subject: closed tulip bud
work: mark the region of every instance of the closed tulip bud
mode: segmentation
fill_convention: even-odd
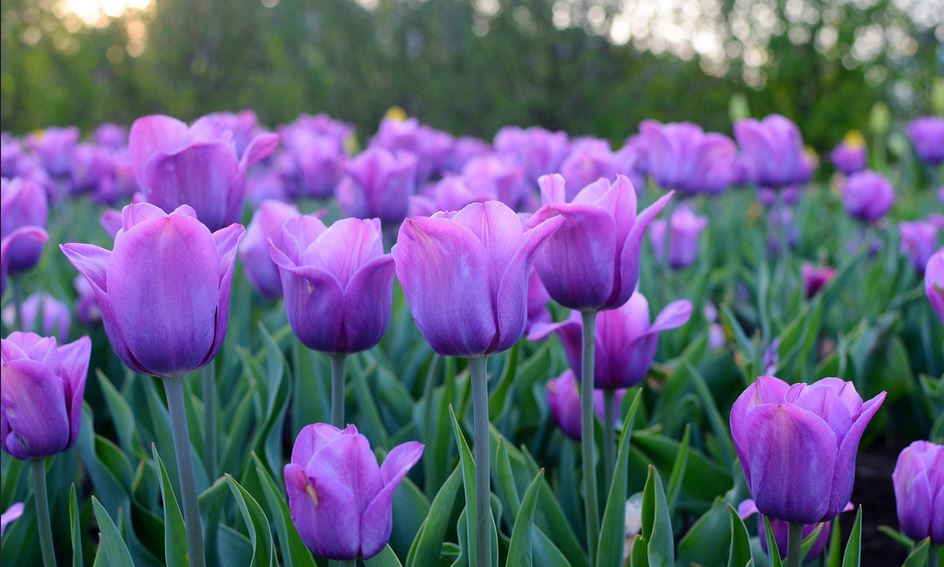
[[[90,244],[72,243],[61,246],[62,251],[92,287],[101,310],[105,329],[114,350],[124,364],[135,372],[163,377],[176,377],[204,366],[214,358],[225,338],[228,320],[230,291],[237,245],[244,232],[242,225],[234,224],[213,233],[198,220],[192,207],[182,206],[170,214],[149,203],[127,205],[122,212],[122,226],[116,235],[112,252]]]
[[[44,243],[48,240],[48,235],[43,229],[36,227],[23,227],[12,231],[9,235],[5,235],[0,242],[0,297],[6,290],[6,285],[11,257],[11,251],[16,249],[19,246],[25,245],[42,247]]]
[[[612,390],[631,387],[643,381],[655,357],[660,332],[680,327],[689,320],[692,310],[691,302],[684,300],[671,302],[650,325],[648,301],[638,291],[621,307],[599,313],[596,321],[595,350],[596,354],[594,388]],[[553,324],[535,325],[529,334],[529,340],[541,340],[553,332],[557,333],[562,343],[569,365],[579,379],[581,370],[581,348],[582,326],[580,314],[574,310],[566,321]]]
[[[642,238],[650,223],[669,201],[671,194],[664,196],[637,216],[636,194],[628,178],[619,175],[612,184],[606,180],[600,180],[582,189],[570,203],[566,201],[565,179],[559,174],[540,178],[543,207],[527,221],[530,227],[554,218],[563,218],[562,226],[537,254],[535,265],[545,287],[552,298],[563,306],[573,309],[612,309],[624,304],[632,294],[638,282]]]
[[[82,405],[92,343],[87,337],[59,346],[54,338],[45,338],[33,333],[14,332],[0,342],[0,353],[2,357],[2,390],[0,394],[0,446],[13,457],[23,460],[47,457],[67,450],[76,442],[82,419]]]
[[[801,268],[801,273],[804,284],[806,297],[810,298],[814,296],[833,279],[836,273],[836,269],[826,266],[819,267],[808,263],[804,263]]]
[[[899,456],[892,477],[896,499],[898,520],[901,530],[909,537],[915,540],[920,540],[930,537],[933,544],[944,544],[944,445],[936,444],[926,441],[915,441],[903,450]]]
[[[671,230],[668,238],[669,250],[669,266],[676,270],[682,270],[694,264],[698,255],[700,234],[708,225],[708,218],[696,214],[687,208],[681,208],[672,213],[670,221],[661,219],[653,222],[650,229],[650,237],[656,258],[661,262],[664,257],[663,248],[665,241],[666,224],[671,223]]]
[[[831,153],[831,159],[837,170],[848,176],[859,171],[864,170],[867,166],[867,155],[864,138],[857,130],[849,133],[844,139]]]
[[[324,423],[315,423],[302,429],[295,441],[290,462],[284,468],[284,480],[292,519],[303,542],[318,556],[334,560],[370,559],[386,546],[392,532],[392,501],[395,490],[408,472],[421,458],[424,448],[423,444],[410,441],[394,447],[379,467],[367,439],[351,424],[342,430]]]
[[[278,142],[278,135],[267,133],[257,135],[242,154],[238,153],[231,131],[220,131],[218,122],[211,117],[196,121],[192,126],[169,116],[153,115],[140,118],[132,125],[129,140],[130,157],[136,179],[146,201],[168,212],[184,204],[192,207],[200,221],[215,231],[240,220],[245,196],[245,182],[248,167],[271,154]]]
[[[776,188],[808,182],[812,172],[812,165],[805,154],[801,134],[796,125],[788,119],[780,115],[772,114],[760,121],[752,119],[739,120],[734,126],[735,137],[742,150],[741,161],[746,179],[758,186]]]
[[[68,307],[63,303],[48,294],[42,292],[38,292],[31,295],[24,300],[20,308],[22,330],[36,332],[44,336],[52,336],[63,342],[68,339],[71,326],[71,315]],[[3,321],[9,327],[13,327],[14,315],[14,306],[9,304],[3,313]]]
[[[928,262],[925,271],[925,289],[926,295],[933,308],[944,324],[944,247],[935,252]]]
[[[902,252],[907,256],[911,264],[918,273],[923,273],[924,269],[936,248],[937,226],[931,222],[917,221],[913,222],[902,222],[898,225]]]
[[[851,175],[842,186],[843,205],[849,215],[863,222],[872,223],[882,218],[891,208],[895,200],[894,188],[884,176],[871,171],[864,171]]]
[[[568,186],[575,194],[577,189],[584,187],[602,178],[610,180],[616,177],[619,172],[619,163],[616,156],[611,150],[608,143],[603,140],[588,139],[575,142],[568,156],[561,165],[560,172],[568,182]],[[571,200],[575,195],[571,194],[566,197]]]
[[[576,441],[581,440],[581,424],[579,392],[578,382],[572,370],[567,370],[557,378],[547,382],[546,391],[548,404],[552,417],[565,435]],[[605,422],[605,399],[602,391],[596,390],[594,394],[594,410],[601,422]],[[626,389],[616,390],[613,401],[613,407],[614,422],[609,427],[617,427],[617,411],[625,394]]]
[[[922,160],[934,165],[944,162],[944,118],[935,116],[928,116],[915,119],[908,125],[907,132],[917,155]]]
[[[645,142],[648,172],[662,188],[678,190],[687,194],[707,193],[716,194],[724,191],[733,179],[736,147],[732,140],[718,133],[705,133],[700,126],[689,123],[677,123],[663,124],[647,119],[641,124],[640,134]]]
[[[409,210],[410,197],[415,191],[417,158],[412,154],[401,152],[394,154],[379,148],[371,148],[366,150],[344,166],[345,175],[337,187],[336,192],[338,203],[347,215],[359,218],[378,218],[384,223],[397,225],[405,218]]]
[[[521,338],[527,322],[528,306],[528,277],[535,251],[560,227],[561,220],[551,219],[536,223],[526,230],[515,212],[499,201],[471,204],[456,213],[438,213],[430,217],[410,218],[401,225],[397,242],[392,252],[396,262],[396,272],[420,332],[438,354],[455,356],[476,356],[508,349]]]
[[[314,350],[334,354],[346,354],[366,350],[377,344],[385,331],[391,311],[394,269],[393,256],[384,254],[380,220],[342,219],[328,228],[314,216],[299,216],[284,222],[282,241],[269,240],[271,260],[279,267],[288,319],[293,330],[303,344]]]
[[[859,443],[867,425],[881,406],[887,394],[883,392],[864,403],[852,383],[835,378],[825,378],[813,384],[798,383],[791,385],[773,376],[761,376],[738,397],[731,410],[730,423],[732,438],[747,481],[748,489],[759,511],[767,516],[785,521],[809,524],[828,521],[841,512],[850,499],[854,483],[856,455]]]
[[[832,522],[822,522],[824,523],[806,524],[803,528],[801,536],[805,539],[809,536],[822,524],[822,528],[813,545],[806,556],[801,560],[804,564],[813,561],[822,555],[830,538],[832,527]],[[763,550],[768,553],[767,537],[763,517],[759,515],[758,510],[753,500],[747,499],[738,506],[738,513],[742,520],[746,520],[754,514],[758,514],[758,536]],[[770,524],[782,559],[787,559],[789,523],[773,518],[769,518]],[[845,512],[855,509],[851,504],[847,504],[841,511]]]
[[[67,178],[72,172],[74,152],[80,136],[79,129],[74,126],[61,128],[51,127],[29,137],[27,141],[31,148],[36,152],[45,171],[53,178]]]
[[[300,215],[298,209],[293,205],[274,200],[267,200],[262,202],[253,215],[239,246],[239,255],[248,279],[259,293],[269,299],[281,298],[282,292],[281,279],[277,265],[270,258],[268,241],[272,240],[279,247],[284,247],[282,226],[288,220]]]
[[[46,192],[41,186],[30,180],[15,178],[11,180],[4,179],[0,180],[0,215],[3,219],[1,233],[4,240],[20,228],[31,227],[44,229],[47,221],[48,209]],[[6,269],[10,272],[16,273],[30,270],[39,262],[45,240],[33,237],[12,239],[8,244]],[[27,234],[36,234],[34,231]]]

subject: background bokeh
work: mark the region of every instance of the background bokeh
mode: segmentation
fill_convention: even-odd
[[[944,88],[934,86],[944,67],[944,0],[302,0],[4,0],[2,7],[2,130],[20,134],[53,124],[77,124],[85,129],[107,120],[128,123],[141,114],[160,112],[191,119],[211,111],[254,108],[264,123],[285,123],[303,112],[324,112],[357,125],[362,137],[369,134],[387,109],[396,104],[429,124],[452,133],[491,137],[502,124],[536,125],[620,141],[644,118],[696,121],[711,129],[730,131],[730,112],[760,115],[777,111],[799,122],[807,143],[819,149],[830,148],[848,129],[866,129],[874,103],[884,100],[897,120],[944,110]]]

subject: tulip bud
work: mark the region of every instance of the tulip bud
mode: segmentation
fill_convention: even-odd
[[[77,440],[82,418],[82,405],[92,343],[87,337],[59,346],[54,338],[45,338],[33,333],[14,332],[0,342],[0,355],[2,359],[2,388],[0,399],[0,446],[13,457],[23,460],[47,457],[68,450]]]
[[[381,551],[389,540],[392,529],[392,504],[393,494],[403,478],[422,456],[424,445],[417,442],[407,442],[393,448],[379,467],[367,439],[351,424],[342,430],[328,424],[316,423],[302,429],[295,441],[290,462],[284,468],[284,479],[291,516],[302,540],[317,556],[336,560],[369,559]]]
[[[731,410],[730,423],[733,441],[746,478],[749,491],[759,511],[767,516],[784,521],[811,524],[828,521],[837,515],[850,500],[855,476],[855,458],[860,440],[869,422],[881,406],[886,394],[882,393],[864,403],[852,383],[835,378],[825,378],[812,384],[799,383],[791,385],[773,376],[761,376],[738,397]]]
[[[687,208],[680,208],[673,213],[669,221],[662,219],[653,221],[650,231],[650,239],[652,243],[655,257],[663,263],[666,225],[670,223],[671,228],[668,240],[669,248],[669,266],[676,270],[682,270],[695,263],[699,249],[699,235],[708,225],[707,218],[696,214]]]
[[[811,298],[816,295],[819,291],[829,283],[836,274],[836,270],[828,266],[818,267],[808,263],[804,263],[801,268],[801,273],[805,288],[805,294],[807,298]]]
[[[548,406],[552,416],[559,427],[566,436],[576,441],[581,440],[581,424],[579,392],[578,384],[573,371],[567,370],[557,378],[547,382],[546,387]],[[594,390],[594,409],[598,418],[605,425],[605,398],[602,390]],[[626,392],[625,388],[615,391],[613,402],[614,407],[612,414],[615,420],[609,427],[617,427],[617,410],[621,404]]]
[[[336,194],[339,205],[347,215],[359,218],[379,218],[383,223],[398,224],[406,217],[409,209],[410,196],[415,192],[417,159],[414,155],[403,152],[393,154],[384,149],[372,148],[363,152],[344,166],[345,175],[337,187]]]
[[[904,221],[899,224],[899,233],[902,253],[906,255],[914,268],[919,274],[923,273],[925,267],[936,249],[937,226],[930,222],[919,221],[913,222]]]
[[[915,441],[903,450],[899,456],[892,476],[897,506],[897,514],[902,533],[917,541],[930,537],[933,544],[944,544],[944,446],[925,441]]]
[[[746,178],[757,186],[775,188],[808,182],[812,172],[812,166],[805,154],[801,134],[796,125],[785,117],[773,113],[760,121],[749,119],[741,120],[735,123],[734,132],[738,143],[741,147],[741,163],[744,168]]]
[[[908,125],[907,132],[918,157],[929,164],[934,165],[944,162],[944,118],[935,116],[928,116],[915,119]]]
[[[265,200],[254,213],[239,246],[239,255],[248,279],[259,293],[269,299],[275,299],[282,296],[282,287],[278,267],[270,258],[268,241],[272,240],[278,246],[284,246],[282,226],[289,219],[301,215],[295,206],[274,200]]]
[[[862,171],[851,176],[846,180],[842,188],[843,202],[845,209],[849,215],[863,222],[872,223],[880,219],[887,213],[894,203],[895,195],[892,185],[883,175],[870,171]]]
[[[575,191],[600,179],[614,179],[618,172],[618,161],[605,140],[588,139],[575,142],[568,156],[563,162],[559,171],[569,182],[569,186]],[[569,200],[575,195],[568,195]]]
[[[732,140],[720,134],[704,132],[700,126],[687,122],[662,124],[652,120],[644,120],[640,127],[640,133],[646,145],[648,172],[663,189],[674,189],[689,195],[700,193],[716,194],[724,191],[733,179],[736,148]]]
[[[4,179],[0,180],[0,215],[3,219],[1,233],[4,240],[20,228],[30,227],[45,229],[48,215],[48,208],[46,192],[40,185],[27,179],[15,178],[11,180]],[[7,270],[16,273],[30,270],[39,262],[45,240],[33,237],[11,239],[7,253]]]
[[[944,323],[944,247],[935,252],[928,262],[925,271],[925,292],[929,301],[943,323]]]
[[[552,132],[539,127],[524,129],[514,126],[508,126],[500,129],[494,137],[494,146],[497,151],[510,157],[525,170],[525,182],[532,185],[539,177],[558,171],[569,150],[569,141],[566,132]]]
[[[860,132],[856,131],[848,133],[840,145],[833,149],[830,156],[833,163],[839,171],[848,176],[859,171],[864,170],[867,166],[867,155],[864,138]]]
[[[36,332],[44,336],[53,336],[63,342],[68,339],[71,326],[71,315],[67,306],[50,295],[42,292],[37,292],[26,298],[20,307],[21,322],[22,330]],[[3,314],[3,320],[8,327],[12,327],[15,319],[14,314],[15,305],[8,305]]]
[[[68,177],[71,173],[73,165],[73,155],[80,136],[79,129],[74,126],[62,128],[51,127],[29,137],[27,141],[30,146],[37,154],[44,169],[51,177],[59,179]]]

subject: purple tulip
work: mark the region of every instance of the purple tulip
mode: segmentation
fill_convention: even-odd
[[[13,504],[5,511],[0,516],[0,537],[2,535],[8,525],[22,516],[24,509],[24,505],[21,501]]]
[[[24,179],[16,178],[11,180],[4,179],[0,180],[0,215],[3,219],[0,234],[5,241],[20,229],[28,227],[43,229],[47,223],[48,209],[46,193],[37,183]],[[36,238],[34,231],[22,234],[33,234],[35,237],[23,238],[11,238],[8,243],[6,271],[16,273],[30,270],[39,262],[45,240]]]
[[[761,376],[739,396],[732,408],[730,416],[731,433],[750,493],[761,513],[783,521],[811,524],[830,520],[837,515],[850,500],[854,481],[856,452],[864,430],[885,399],[885,391],[864,403],[852,383],[835,378],[825,378],[813,384],[798,383],[791,385],[773,376]]]
[[[48,235],[43,229],[36,227],[23,227],[12,231],[9,235],[5,235],[0,242],[0,297],[6,290],[6,284],[11,256],[11,251],[24,244],[35,245],[41,248],[48,239]]]
[[[568,194],[566,199],[571,200],[575,195],[577,189],[584,187],[602,178],[611,180],[615,178],[619,172],[619,162],[616,155],[612,152],[607,142],[603,140],[588,139],[573,142],[569,156],[561,163],[560,172],[568,182],[569,188],[573,190],[573,194]]]
[[[682,207],[673,212],[670,221],[662,219],[653,221],[650,230],[650,236],[655,256],[662,263],[666,226],[670,222],[671,228],[668,239],[669,247],[669,266],[676,270],[682,270],[692,265],[697,258],[699,249],[699,235],[708,225],[708,218],[696,214],[688,208]]]
[[[480,139],[472,137],[460,137],[455,139],[450,152],[446,160],[445,165],[446,170],[454,172],[460,172],[463,168],[472,158],[485,156],[493,152],[491,146],[486,142]]]
[[[20,162],[24,155],[22,142],[7,132],[0,133],[0,177],[7,178],[12,178],[17,176]]]
[[[415,212],[420,213],[424,216],[429,216],[439,211],[458,211],[470,203],[487,201],[496,199],[493,186],[479,185],[474,188],[463,177],[455,175],[447,175],[427,188],[427,195],[416,195],[411,197],[411,216],[416,216]]]
[[[936,248],[937,226],[930,222],[921,221],[909,222],[905,221],[899,224],[899,232],[902,252],[906,255],[914,268],[919,274],[923,272],[929,260],[934,253]]]
[[[852,175],[846,180],[842,187],[843,205],[849,215],[863,222],[872,223],[882,218],[891,208],[895,200],[894,188],[884,176],[872,171],[863,171]]]
[[[899,456],[892,476],[897,506],[897,514],[902,533],[917,541],[930,537],[933,544],[944,544],[944,445],[936,444],[926,441],[915,441],[903,450]]]
[[[56,337],[60,342],[64,342],[68,339],[71,328],[71,315],[68,307],[47,293],[37,292],[26,298],[20,307],[21,323],[21,330],[36,332],[44,336]],[[3,314],[4,323],[9,327],[13,327],[15,305],[8,305]]]
[[[72,243],[61,246],[62,251],[92,287],[101,310],[106,332],[117,355],[131,369],[139,373],[163,377],[177,377],[202,367],[212,360],[223,343],[227,328],[230,292],[237,246],[244,231],[242,225],[234,224],[213,233],[197,219],[194,209],[183,205],[169,215],[150,203],[127,205],[122,212],[122,228],[117,232],[112,252],[90,244]]]
[[[282,297],[282,285],[278,267],[270,258],[268,241],[272,240],[278,248],[284,248],[282,225],[288,220],[300,215],[298,209],[293,205],[273,200],[265,200],[255,212],[238,249],[239,256],[247,276],[254,288],[262,295],[270,300]]]
[[[581,437],[581,424],[579,390],[578,382],[572,370],[567,370],[557,378],[548,381],[546,385],[546,391],[548,406],[552,416],[555,421],[565,435],[575,441],[579,441]],[[601,422],[605,422],[605,399],[602,391],[596,390],[594,394],[594,409]],[[617,427],[617,411],[626,392],[626,389],[616,390],[613,401],[613,410],[614,422],[611,427]]]
[[[72,193],[92,193],[97,195],[100,191],[106,193],[112,191],[108,185],[114,183],[114,167],[113,152],[108,148],[92,144],[79,144],[75,149],[73,167],[71,173]]]
[[[197,122],[208,122],[214,130],[221,134],[231,136],[239,155],[243,155],[254,139],[260,132],[257,115],[253,110],[246,109],[238,113],[224,112],[211,113],[200,118]]]
[[[490,155],[471,158],[462,169],[462,177],[467,185],[473,192],[488,194],[491,200],[499,200],[514,209],[518,209],[522,204],[527,187],[524,182],[524,171],[521,167],[498,155]]]
[[[282,167],[281,173],[292,196],[305,196],[317,198],[326,198],[332,196],[343,171],[343,162],[346,157],[344,146],[346,138],[341,138],[336,134],[324,133],[312,120],[302,120],[284,127],[279,130],[286,156],[290,161],[282,166],[290,164],[290,168]]]
[[[95,131],[93,136],[96,144],[114,151],[119,149],[126,145],[128,134],[125,128],[116,124],[110,123],[102,123]]]
[[[539,127],[533,127],[526,129],[514,126],[508,126],[500,129],[495,135],[494,142],[495,150],[511,157],[525,169],[525,182],[531,185],[541,176],[557,172],[569,152],[569,142],[566,132],[551,132]]]
[[[527,298],[527,321],[525,333],[529,333],[532,328],[536,325],[550,323],[552,320],[550,311],[547,305],[551,299],[543,285],[537,272],[532,268],[528,277]]]
[[[614,390],[631,387],[643,381],[655,357],[659,333],[682,326],[689,320],[692,312],[692,303],[686,299],[669,303],[650,326],[648,301],[641,293],[637,292],[621,307],[599,313],[596,324],[595,347],[596,358],[594,384],[595,389]],[[580,313],[573,310],[568,319],[559,323],[535,325],[528,336],[528,340],[541,340],[556,331],[562,343],[569,365],[579,379],[581,370],[582,323]]]
[[[805,153],[800,132],[795,124],[781,115],[772,114],[760,121],[749,119],[740,120],[734,124],[734,132],[738,143],[741,147],[741,163],[747,180],[761,187],[776,188],[808,182],[812,172],[812,165]]]
[[[857,132],[850,132],[845,138],[831,153],[831,160],[838,170],[847,176],[867,168],[867,153],[863,136]]]
[[[353,125],[334,119],[324,113],[320,113],[314,116],[303,113],[298,116],[289,126],[303,129],[318,135],[326,136],[336,139],[341,146],[345,146],[351,139],[355,137],[356,130]]]
[[[345,354],[368,350],[380,341],[388,322],[391,308],[394,270],[393,256],[384,253],[380,220],[344,219],[336,222],[329,228],[314,216],[299,216],[284,222],[282,240],[269,239],[270,258],[279,268],[285,299],[285,307],[291,327],[302,343],[313,350],[334,354]]]
[[[928,262],[925,271],[925,290],[927,298],[943,323],[944,323],[944,247],[935,252]]]
[[[369,144],[370,148],[381,148],[391,152],[410,152],[416,157],[415,179],[420,183],[441,172],[444,167],[453,147],[453,140],[451,135],[424,125],[414,118],[402,120],[391,118],[385,118],[381,123],[375,136],[371,139]]]
[[[801,563],[808,563],[821,556],[829,540],[832,529],[832,522],[824,522],[804,525],[801,536],[805,539],[809,536],[822,524],[822,529],[815,542],[806,556]],[[754,514],[758,514],[758,534],[760,543],[763,550],[769,553],[766,532],[763,519],[758,510],[753,500],[748,499],[740,503],[738,507],[738,513],[742,520],[746,520]],[[770,517],[770,524],[782,559],[786,559],[788,548],[789,523]],[[845,505],[843,512],[854,510],[854,506],[850,503]]]
[[[620,176],[612,183],[606,180],[600,180],[580,190],[571,202],[566,201],[565,180],[560,174],[539,178],[543,207],[528,220],[529,227],[558,216],[564,219],[561,228],[537,254],[535,265],[543,283],[551,297],[563,306],[578,310],[591,309],[605,310],[618,307],[627,301],[637,285],[642,238],[650,223],[671,199],[671,194],[664,196],[637,216],[635,191],[626,177]]]
[[[397,243],[392,252],[396,262],[396,272],[420,332],[436,352],[442,355],[475,356],[508,349],[521,338],[527,322],[528,306],[528,278],[535,253],[559,227],[563,220],[549,219],[525,229],[517,215],[501,202],[472,203],[456,213],[438,213],[432,216],[407,219],[400,227]]]
[[[646,148],[647,171],[663,189],[675,189],[687,194],[707,193],[714,194],[722,192],[730,185],[733,175],[733,163],[736,156],[736,146],[728,137],[715,133],[705,133],[699,126],[689,123],[677,123],[663,124],[648,119],[641,124],[640,133]]]
[[[67,178],[71,173],[73,162],[73,155],[81,133],[76,126],[61,128],[51,127],[29,137],[26,142],[37,154],[45,171],[53,178]]]
[[[410,196],[415,192],[417,175],[417,159],[413,154],[400,152],[395,154],[379,148],[369,148],[344,166],[345,176],[338,185],[336,191],[338,204],[347,215],[362,218],[379,218],[382,222],[395,225],[403,221],[409,212]]]
[[[380,467],[366,438],[351,424],[342,430],[324,423],[316,423],[302,428],[295,441],[290,462],[284,468],[284,478],[291,516],[301,538],[316,555],[334,560],[368,559],[380,552],[387,544],[392,530],[392,501],[395,490],[408,472],[422,456],[425,445],[411,441],[393,447]]]
[[[94,290],[85,278],[78,275],[74,281],[74,285],[77,295],[75,308],[78,319],[86,326],[93,326],[101,321],[101,311],[96,298]]]
[[[165,211],[171,211],[184,204],[191,206],[200,220],[211,230],[217,230],[240,220],[245,193],[245,181],[248,167],[271,154],[278,142],[278,135],[267,133],[256,136],[242,155],[238,153],[230,131],[220,131],[218,123],[211,118],[198,120],[190,127],[185,123],[168,116],[152,115],[140,118],[132,125],[129,142],[130,155],[136,179],[146,201],[156,205]]]
[[[54,338],[45,338],[33,333],[14,332],[0,342],[3,387],[0,396],[0,448],[19,460],[43,458],[65,451],[71,447],[77,439],[82,419],[82,405],[92,343],[87,337],[59,346]]]
[[[804,284],[806,297],[811,298],[815,295],[832,280],[836,273],[836,269],[826,266],[815,266],[808,263],[804,263],[801,268],[801,273]]]
[[[944,118],[935,116],[919,117],[908,124],[907,132],[919,158],[933,165],[944,162]]]

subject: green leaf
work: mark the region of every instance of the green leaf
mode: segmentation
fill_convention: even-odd
[[[100,530],[100,540],[94,564],[97,567],[126,567],[134,564],[130,553],[118,529],[107,512],[95,496],[91,497],[94,514]]]
[[[365,567],[402,567],[402,565],[389,544],[387,544],[380,553],[364,561]]]
[[[472,453],[459,425],[454,409],[450,406],[450,415],[457,444],[459,446],[460,464],[465,491],[466,505],[466,514],[473,519],[466,522],[467,532],[466,536],[468,544],[470,563],[472,565],[476,564],[475,525],[476,525],[474,513],[476,497],[474,459]],[[497,564],[497,555],[498,551],[497,536],[494,524],[494,519],[492,519],[492,562]]]
[[[668,506],[670,513],[674,511],[677,500],[679,495],[686,470],[690,443],[690,437],[691,429],[690,424],[686,424],[682,440],[679,446],[678,452],[669,478],[667,493]]]
[[[622,561],[623,543],[625,536],[625,514],[630,441],[636,413],[639,407],[642,391],[638,390],[624,419],[623,426],[618,443],[618,452],[613,475],[605,505],[598,542],[596,562],[597,567],[603,567],[617,565]]]
[[[650,465],[647,481],[643,493],[642,520],[642,534],[647,541],[647,552],[648,564],[654,567],[674,567],[674,536],[671,524],[671,520],[663,487],[659,474],[654,467]]]
[[[840,525],[839,518],[838,516],[831,521],[833,522],[828,548],[825,560],[826,567],[840,567],[841,544],[840,535]]]
[[[801,557],[806,558],[819,538],[824,528],[825,523],[820,523],[807,537],[803,538],[801,546]]]
[[[686,362],[692,381],[698,394],[708,418],[711,428],[722,450],[725,460],[724,464],[730,466],[734,461],[734,450],[733,445],[730,439],[730,434],[724,420],[719,411],[709,388],[700,372],[693,366],[690,363]]]
[[[860,564],[861,544],[862,522],[862,508],[860,504],[857,511],[856,519],[846,545],[845,551],[843,555],[842,567],[858,567]]]
[[[152,444],[152,454],[157,467],[157,472],[159,479],[164,512],[164,559],[167,567],[189,567],[186,528],[183,517],[173,490],[169,477],[155,445]]]
[[[910,538],[909,538],[899,531],[889,526],[881,525],[878,529],[879,531],[908,550],[915,546],[915,542]]]
[[[783,565],[779,548],[771,526],[768,517],[763,515],[764,521],[764,526],[768,550],[768,555],[770,559],[770,563],[772,567],[783,567]]]
[[[448,521],[452,514],[456,497],[462,483],[461,468],[457,467],[450,475],[440,489],[433,500],[428,514],[420,528],[412,544],[408,554],[406,563],[408,567],[421,567],[438,563],[447,529],[448,529]]]
[[[730,514],[731,538],[728,562],[728,567],[743,567],[749,562],[753,561],[753,557],[751,552],[750,537],[748,530],[743,521],[738,514],[734,507],[728,504],[727,507]]]
[[[925,538],[913,547],[902,566],[903,567],[924,567],[928,564],[929,552],[931,552],[929,538]],[[936,552],[940,550],[932,550]]]
[[[538,472],[526,491],[519,511],[516,516],[509,546],[506,567],[530,567],[532,563],[532,544],[535,508],[541,488],[540,482],[544,475],[543,470]]]
[[[111,417],[121,446],[125,452],[130,453],[134,447],[136,428],[134,415],[126,399],[115,387],[104,373],[99,368],[96,373]]]
[[[301,539],[294,525],[287,505],[278,487],[257,455],[253,452],[252,457],[255,466],[255,470],[263,490],[263,495],[268,508],[269,514],[273,519],[282,552],[281,556],[283,565],[287,567],[315,567],[315,562],[310,552]]]
[[[228,486],[236,501],[244,522],[249,531],[249,538],[252,548],[252,557],[250,565],[254,567],[274,565],[272,536],[267,518],[256,500],[231,476],[227,474],[226,479]]]
[[[82,532],[80,519],[78,511],[77,494],[75,485],[73,482],[70,489],[69,500],[70,532],[72,551],[72,567],[83,567],[83,562],[82,537]]]
[[[510,461],[507,445],[508,441],[502,436],[498,434],[497,439],[496,464],[495,468],[496,472],[496,488],[504,507],[508,512],[507,518],[511,520],[509,523],[510,528],[518,514],[521,503],[515,483]]]

